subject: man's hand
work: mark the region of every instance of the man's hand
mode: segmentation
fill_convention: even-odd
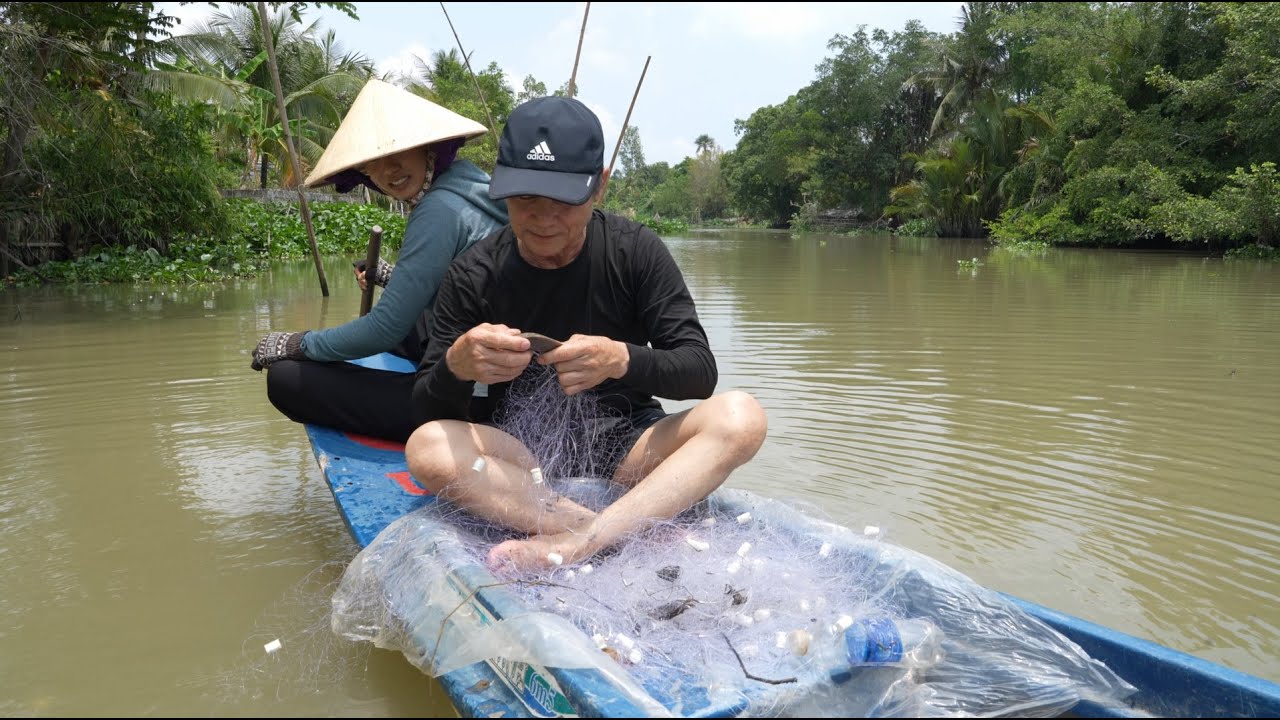
[[[379,257],[374,273],[373,280],[376,285],[385,288],[389,282],[395,266]],[[354,272],[356,276],[360,287],[363,292],[367,287],[366,260],[360,260],[353,262]]]
[[[276,331],[268,334],[262,338],[252,352],[251,369],[259,371],[276,361],[284,359],[297,360],[305,360],[306,356],[302,349],[302,339],[306,332],[280,332]]]
[[[485,323],[473,328],[455,340],[446,353],[445,361],[450,371],[459,379],[489,384],[508,382],[519,376],[528,365],[532,357],[529,340],[520,336],[520,331],[506,326]]]
[[[629,368],[629,350],[625,344],[605,337],[575,334],[557,348],[538,356],[539,364],[555,366],[559,381],[565,393],[570,396],[595,387],[607,379],[621,379]]]

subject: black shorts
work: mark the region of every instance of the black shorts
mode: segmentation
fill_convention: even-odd
[[[609,432],[616,438],[615,442],[609,444],[600,455],[599,477],[613,478],[620,464],[646,430],[664,418],[666,414],[662,408],[643,408],[623,418],[608,418],[604,419],[609,425]]]
[[[666,412],[660,407],[638,409],[625,415],[611,414],[594,417],[571,426],[561,426],[530,428],[513,427],[493,421],[481,423],[504,431],[522,442],[537,458],[544,477],[548,479],[571,478],[587,478],[612,479],[618,467],[645,431],[666,416]]]

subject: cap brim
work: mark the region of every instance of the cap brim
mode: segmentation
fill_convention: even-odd
[[[571,205],[581,205],[587,202],[597,189],[599,182],[599,174],[571,173],[515,168],[496,164],[489,187],[489,198],[496,200],[525,195],[545,197]]]

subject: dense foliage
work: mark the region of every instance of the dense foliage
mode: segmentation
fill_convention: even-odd
[[[60,282],[151,282],[174,283],[217,281],[229,276],[249,276],[261,270],[273,261],[310,257],[309,241],[296,203],[262,203],[255,200],[231,200],[226,202],[227,231],[219,236],[192,237],[171,243],[166,254],[138,245],[94,245],[75,259],[47,262],[38,267],[39,276],[29,272],[18,273],[13,281],[21,285],[37,283],[42,279]],[[393,259],[403,240],[406,223],[405,216],[372,204],[336,203],[312,203],[311,207],[318,248],[323,256],[343,255],[355,259],[364,258],[372,226],[383,228],[382,244],[384,256]]]
[[[627,128],[605,204],[670,233],[693,224],[759,224],[807,229],[828,210],[867,225],[892,224],[900,234],[990,235],[995,242],[1202,248],[1248,257],[1274,257],[1280,238],[1280,3],[1089,3],[969,2],[949,35],[930,32],[914,21],[895,33],[861,27],[833,35],[813,80],[783,102],[736,121],[737,146],[727,151],[708,135],[698,137],[681,163],[646,163],[640,128]],[[54,279],[202,278],[204,271],[250,272],[263,260],[294,254],[298,237],[277,227],[289,213],[221,200],[219,188],[293,188],[299,181],[287,159],[256,3],[218,3],[207,24],[180,30],[150,2],[0,4],[0,262],[10,266],[56,258],[71,264],[47,265],[41,274]],[[273,3],[268,28],[277,53],[291,129],[307,172],[374,68],[368,57],[343,50],[334,34],[302,19],[307,7],[324,4],[355,15],[352,3]],[[548,93],[545,84],[529,76],[514,90],[496,63],[480,66],[452,51],[440,51],[405,76],[385,78],[485,124],[500,127],[517,103]],[[316,214],[320,251],[350,251],[374,215],[388,227],[386,200],[381,206]],[[463,156],[491,169],[497,152],[493,136],[464,148]]]
[[[295,187],[300,181],[291,164],[270,76],[262,24],[254,3],[219,3],[208,21],[177,34],[174,19],[156,11],[154,3],[0,3],[0,60],[9,71],[0,74],[0,136],[4,150],[0,187],[0,263],[17,262],[17,283],[45,279],[71,281],[196,280],[254,272],[262,262],[309,252],[297,207],[222,200],[219,189]],[[306,175],[375,66],[366,56],[344,51],[334,34],[302,19],[307,6],[328,5],[355,16],[351,3],[273,3],[267,28],[275,48],[291,131]],[[500,127],[518,100],[496,63],[475,70],[485,101],[478,99],[466,60],[450,50],[419,61],[411,74],[384,78],[487,125]],[[313,222],[321,254],[363,249],[370,225],[382,224],[388,246],[397,247],[405,218],[376,194],[373,205],[315,206]],[[493,136],[464,147],[461,155],[491,169],[497,154]],[[545,85],[527,77],[520,98],[545,94]],[[27,272],[28,262],[46,261],[34,272]]]
[[[775,225],[802,218],[808,206],[845,208],[868,220],[886,216],[949,235],[991,235],[1001,243],[1027,240],[1098,245],[1188,245],[1225,249],[1259,242],[1274,247],[1278,222],[1274,165],[1280,154],[1280,3],[1065,3],[967,2],[955,33],[938,37],[911,23],[902,32],[865,31],[834,37],[816,79],[782,104],[761,109],[739,124],[739,146],[723,160],[737,209]]]

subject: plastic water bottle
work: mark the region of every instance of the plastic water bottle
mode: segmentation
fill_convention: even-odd
[[[914,668],[927,668],[941,660],[943,654],[941,646],[942,632],[932,621],[921,618],[898,619],[884,614],[857,619],[837,637],[832,669],[834,682],[844,682],[853,668],[883,666],[908,666]]]
[[[789,717],[920,717],[929,706],[920,703],[922,685],[915,673],[934,665],[942,659],[942,632],[933,622],[922,618],[902,619],[887,615],[875,614],[855,620],[849,616],[842,616],[812,651],[814,661],[808,666],[817,674],[811,678],[812,688],[787,709]]]

